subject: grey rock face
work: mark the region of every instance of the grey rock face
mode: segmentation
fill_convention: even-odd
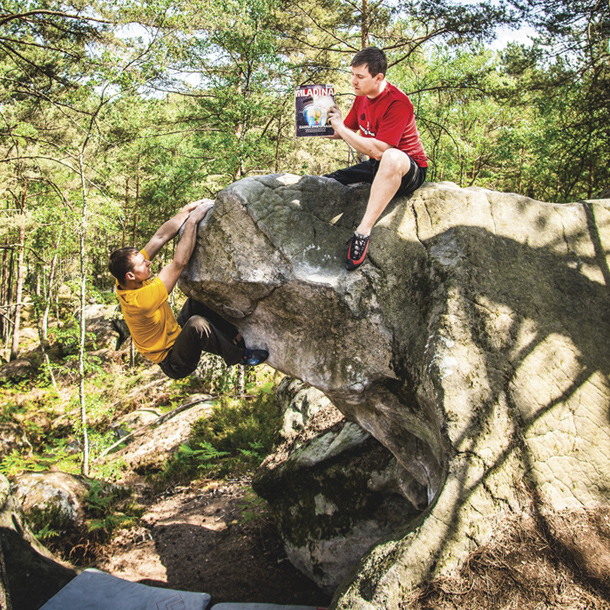
[[[346,188],[327,178],[269,176],[241,180],[220,193],[213,213],[202,222],[195,253],[181,283],[184,290],[222,313],[238,327],[249,346],[269,348],[271,365],[322,390],[342,412],[388,448],[417,484],[426,490],[429,507],[395,536],[370,550],[336,597],[334,608],[378,610],[398,607],[407,590],[432,575],[458,567],[469,551],[488,540],[505,511],[521,511],[526,495],[534,499],[540,512],[591,507],[608,503],[610,453],[599,449],[607,445],[610,431],[608,418],[610,357],[606,345],[610,330],[609,291],[610,201],[599,201],[557,205],[477,188],[461,189],[452,183],[427,184],[408,199],[395,199],[374,228],[368,261],[354,273],[344,271],[345,243],[363,213],[368,188]]]
[[[329,400],[323,393],[299,380],[286,377],[280,383],[276,392],[279,405],[283,412],[283,424],[279,435],[286,440],[291,440],[306,428],[308,422],[314,415],[331,404]]]

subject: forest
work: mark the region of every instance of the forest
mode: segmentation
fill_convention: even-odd
[[[610,196],[610,120],[610,5],[604,0],[526,0],[466,2],[447,0],[198,0],[152,0],[146,3],[109,0],[3,0],[0,15],[0,257],[0,330],[2,363],[36,353],[36,377],[26,381],[60,395],[69,391],[69,408],[79,412],[73,431],[82,436],[77,467],[88,473],[87,415],[98,408],[96,394],[88,384],[102,373],[86,335],[86,308],[93,303],[114,303],[113,281],[107,270],[108,254],[117,247],[145,244],[157,227],[190,200],[211,197],[239,178],[273,173],[322,174],[346,165],[353,153],[346,145],[318,138],[295,138],[294,91],[301,84],[333,84],[339,106],[347,111],[354,96],[349,79],[349,61],[356,50],[373,44],[385,50],[389,60],[388,79],[410,96],[430,165],[428,181],[452,181],[463,187],[474,185],[557,203]],[[5,475],[28,467],[16,454],[3,460]],[[15,408],[6,397],[2,421],[11,421]],[[46,436],[31,420],[28,429],[36,439]],[[3,382],[8,396],[16,386]],[[110,445],[98,442],[97,453]]]
[[[384,49],[389,59],[388,79],[410,96],[429,163],[427,181],[488,188],[557,204],[610,197],[610,3],[606,0],[259,0],[1,0],[0,15],[0,373],[12,365],[25,364],[25,375],[0,374],[0,434],[14,428],[23,440],[1,448],[0,472],[12,482],[23,473],[40,471],[82,474],[94,482],[88,494],[87,532],[68,538],[46,517],[28,522],[36,537],[66,560],[88,566],[113,529],[136,523],[141,510],[122,495],[105,491],[104,483],[120,481],[131,464],[101,459],[119,445],[114,421],[144,405],[168,414],[202,392],[216,402],[211,418],[199,420],[191,437],[146,480],[156,490],[199,477],[238,477],[257,466],[274,445],[278,415],[273,396],[280,374],[268,368],[261,371],[223,370],[210,376],[159,385],[149,374],[154,367],[137,357],[128,338],[120,348],[101,352],[87,323],[94,307],[118,310],[107,258],[116,247],[144,245],[159,226],[188,202],[215,195],[240,178],[278,173],[321,175],[346,166],[356,156],[344,142],[295,137],[295,89],[304,84],[333,84],[337,103],[345,113],[353,101],[349,64],[354,52],[371,45]],[[168,245],[154,262],[160,266],[172,258],[174,246]],[[171,305],[177,308],[185,297],[175,290]],[[247,539],[236,526],[235,541]],[[269,584],[252,572],[262,589]],[[241,524],[257,534],[261,526]]]

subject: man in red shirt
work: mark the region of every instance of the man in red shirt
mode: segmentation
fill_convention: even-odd
[[[343,140],[358,152],[368,156],[369,160],[327,175],[346,185],[361,182],[371,183],[371,189],[365,214],[350,241],[345,265],[348,270],[354,270],[364,262],[369,245],[371,229],[395,194],[408,195],[421,186],[425,180],[428,162],[416,126],[412,102],[404,93],[385,79],[387,60],[384,52],[376,47],[368,47],[358,52],[351,61],[352,83],[357,97],[345,121],[338,106],[333,106],[329,112],[329,120],[335,132],[333,138]]]

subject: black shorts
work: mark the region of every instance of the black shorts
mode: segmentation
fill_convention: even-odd
[[[379,167],[379,161],[374,159],[370,159],[353,166],[327,174],[326,177],[332,178],[345,185],[359,183],[363,182],[368,183],[372,183]],[[408,173],[402,178],[401,185],[397,191],[396,195],[404,196],[412,193],[424,183],[427,171],[427,167],[420,167],[410,156],[411,166]]]

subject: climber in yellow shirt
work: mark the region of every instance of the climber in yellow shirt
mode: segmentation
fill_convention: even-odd
[[[229,366],[238,363],[253,366],[264,362],[268,355],[267,350],[253,350],[245,348],[235,327],[200,302],[189,297],[176,320],[168,302],[168,297],[186,266],[195,247],[198,224],[213,207],[213,202],[207,198],[186,205],[173,217],[161,226],[142,250],[135,248],[121,248],[110,255],[109,270],[116,279],[116,291],[123,314],[136,348],[146,358],[160,365],[165,374],[174,379],[185,377],[196,370],[202,351],[220,355]],[[172,261],[153,278],[150,269],[151,261],[165,244],[175,237],[184,223],[184,229]]]

